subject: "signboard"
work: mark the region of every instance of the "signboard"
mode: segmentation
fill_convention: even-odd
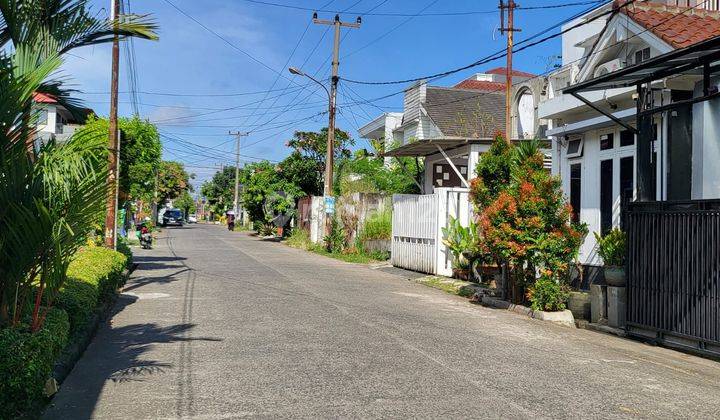
[[[334,214],[335,212],[335,197],[330,196],[326,196],[324,197],[325,203],[325,213],[328,214]]]

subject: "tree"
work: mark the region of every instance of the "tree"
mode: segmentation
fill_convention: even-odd
[[[328,129],[324,128],[319,132],[310,132],[296,131],[292,139],[287,142],[288,146],[294,149],[292,153],[278,165],[279,170],[287,181],[299,187],[305,195],[323,195],[323,191]],[[339,162],[350,157],[351,153],[349,147],[354,145],[354,140],[350,138],[348,133],[336,128],[334,153],[335,161]]]
[[[121,135],[120,139],[121,153],[119,179],[119,188],[122,202],[126,199],[136,199],[147,203],[153,200],[154,194],[154,185],[155,173],[161,161],[162,147],[157,127],[148,121],[135,117],[130,118],[120,118],[118,122]],[[108,119],[91,116],[80,131],[92,130],[103,136],[107,141],[109,126]]]
[[[165,203],[166,201],[175,199],[179,197],[184,193],[189,191],[192,192],[193,188],[190,183],[190,179],[194,179],[194,174],[189,174],[185,169],[183,164],[175,161],[162,161],[158,170],[157,181],[157,190],[159,203]]]
[[[242,197],[243,206],[252,220],[263,223],[267,223],[269,219],[265,206],[267,198],[274,193],[284,192],[288,196],[296,198],[303,195],[303,191],[296,185],[284,178],[280,173],[279,168],[267,161],[262,161],[249,164],[244,167],[241,172],[241,181],[243,186]]]
[[[416,194],[421,191],[416,182],[418,178],[422,173],[422,165],[417,165],[408,158],[402,158],[398,161],[386,165],[384,158],[378,154],[370,155],[364,150],[360,150],[350,159],[343,159],[338,164],[335,191],[336,195],[344,195],[359,192],[397,194]]]
[[[55,296],[65,282],[70,258],[85,241],[98,212],[102,210],[105,194],[105,165],[101,163],[102,149],[108,148],[96,132],[76,133],[66,144],[59,146],[52,141],[37,150],[28,147],[35,138],[34,125],[37,116],[32,109],[33,92],[49,93],[70,111],[77,110],[77,101],[72,100],[61,80],[53,79],[62,64],[62,56],[75,48],[111,41],[115,35],[141,37],[155,39],[154,25],[145,19],[134,16],[119,16],[115,22],[109,22],[88,11],[85,0],[46,1],[42,0],[0,0],[0,128],[0,204],[0,268],[0,324],[16,324],[29,317],[31,329],[35,332],[41,327]]]
[[[222,214],[233,206],[234,198],[235,174],[235,166],[229,166],[220,171],[216,172],[212,179],[203,183],[201,190],[202,196],[206,197],[209,208],[214,214]]]
[[[173,200],[174,207],[182,210],[184,216],[186,220],[189,215],[196,212],[196,205],[195,201],[190,194],[185,190],[179,197]]]

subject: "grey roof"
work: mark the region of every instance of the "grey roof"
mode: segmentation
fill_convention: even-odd
[[[496,132],[505,130],[505,95],[500,93],[472,90],[427,86],[426,99],[423,106],[429,116],[441,131],[445,137],[450,137],[484,139],[493,138]]]

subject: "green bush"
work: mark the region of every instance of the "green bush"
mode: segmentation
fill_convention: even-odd
[[[556,280],[548,276],[541,276],[529,289],[527,294],[533,310],[544,311],[562,311],[566,309],[566,303],[569,297],[569,293],[566,287],[562,285]]]
[[[392,234],[392,212],[388,210],[382,210],[370,216],[365,222],[361,230],[360,235],[360,240],[390,239]]]
[[[48,313],[43,326],[38,332],[32,334],[27,326],[22,326],[0,330],[0,418],[14,418],[34,404],[42,401],[45,382],[50,377],[54,363],[67,343],[69,330],[69,323],[67,314],[59,309],[51,309]]]
[[[68,314],[70,320],[71,332],[73,334],[83,327],[99,303],[107,301],[123,283],[124,279],[123,272],[126,266],[127,257],[121,253],[100,247],[91,247],[81,250],[70,264],[68,271],[68,277],[60,291],[56,303],[57,307],[65,310]]]

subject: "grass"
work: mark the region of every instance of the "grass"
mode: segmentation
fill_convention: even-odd
[[[360,233],[360,239],[390,239],[392,234],[392,213],[388,210],[383,210],[373,214],[367,219]]]
[[[302,229],[294,229],[289,237],[283,242],[292,247],[316,253],[317,254],[332,258],[346,262],[353,263],[366,264],[378,262],[379,261],[370,255],[366,255],[356,251],[352,252],[347,252],[335,253],[327,251],[322,244],[316,244],[311,242],[308,233]]]
[[[433,276],[426,276],[415,281],[418,283],[444,291],[450,294],[468,298],[473,296],[475,292],[470,282],[452,279]]]

